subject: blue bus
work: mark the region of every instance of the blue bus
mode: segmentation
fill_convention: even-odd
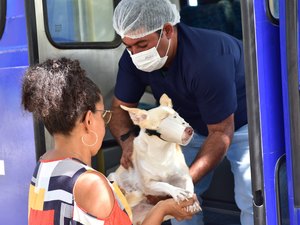
[[[299,87],[299,2],[295,0],[171,0],[180,10],[181,20],[188,25],[220,30],[243,40],[245,59],[247,99],[252,180],[254,219],[256,225],[300,225],[300,110]],[[90,76],[101,88],[107,108],[110,108],[118,66],[118,60],[125,48],[112,26],[113,11],[120,0],[0,0],[0,181],[0,223],[8,225],[27,225],[28,186],[36,162],[42,154],[53,146],[53,140],[42,124],[34,120],[31,114],[25,113],[21,107],[21,83],[23,74],[27,67],[50,58],[63,56],[79,60]],[[233,190],[233,179],[228,161],[224,160],[216,169],[212,184],[203,197],[203,206],[205,223],[211,225],[228,224],[239,224],[239,210],[235,204]],[[93,160],[93,167],[107,175],[118,166],[121,153],[119,146],[108,130],[101,151]],[[156,104],[149,89],[142,98],[141,106]]]

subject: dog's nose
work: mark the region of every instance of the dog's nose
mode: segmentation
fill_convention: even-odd
[[[184,130],[188,135],[192,135],[193,133],[194,132],[192,127],[186,127],[188,128],[184,128],[186,129]]]

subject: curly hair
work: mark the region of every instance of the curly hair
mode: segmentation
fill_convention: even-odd
[[[28,68],[23,78],[22,91],[22,104],[25,110],[32,112],[35,118],[43,122],[50,134],[61,133],[67,135],[71,132],[74,127],[77,120],[81,117],[83,117],[88,110],[95,112],[95,104],[101,100],[101,91],[87,76],[85,70],[80,67],[79,61],[65,58],[61,58],[59,59],[49,59],[42,63]]]

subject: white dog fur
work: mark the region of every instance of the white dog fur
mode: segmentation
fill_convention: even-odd
[[[187,166],[179,144],[186,145],[191,139],[193,135],[193,129],[173,110],[171,99],[164,93],[160,99],[160,106],[149,110],[148,111],[136,108],[121,107],[128,112],[134,124],[139,126],[141,130],[139,134],[134,140],[134,144],[132,158],[133,168],[126,169],[122,166],[108,176],[109,180],[117,182],[124,193],[127,200],[132,209],[133,215],[133,224],[138,224],[142,221],[149,210],[151,209],[152,205],[148,204],[146,199],[146,195],[159,196],[171,195],[174,200],[178,201],[186,199],[193,196],[194,190],[194,186]],[[199,211],[201,208],[197,202],[187,210],[194,211]],[[149,134],[149,130],[154,132]]]

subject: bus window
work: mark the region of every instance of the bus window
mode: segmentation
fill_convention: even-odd
[[[225,32],[242,40],[241,8],[240,10],[240,0],[229,1],[219,0],[204,0],[200,1],[190,0],[186,0],[181,2],[181,9],[180,13],[181,17],[181,21],[186,24],[191,26],[209,29],[218,30]]]
[[[269,0],[269,8],[271,16],[276,20],[280,19],[279,18],[279,1],[277,0]]]
[[[0,38],[1,40],[4,31],[6,19],[6,0],[0,0]]]
[[[278,160],[278,162],[276,170],[276,184],[277,192],[278,196],[277,197],[279,202],[278,207],[279,212],[278,210],[279,215],[278,220],[279,220],[281,225],[286,225],[290,224],[289,215],[289,208],[287,199],[288,199],[287,179],[286,162],[286,157],[284,156]]]
[[[48,37],[55,45],[63,47],[65,45],[73,45],[76,43],[80,45],[84,44],[96,44],[96,43],[104,45],[103,47],[109,43],[116,41],[117,35],[116,35],[112,25],[112,19],[114,7],[114,1],[110,0],[92,0],[88,1],[72,0],[63,1],[59,0],[44,0],[45,25]]]

